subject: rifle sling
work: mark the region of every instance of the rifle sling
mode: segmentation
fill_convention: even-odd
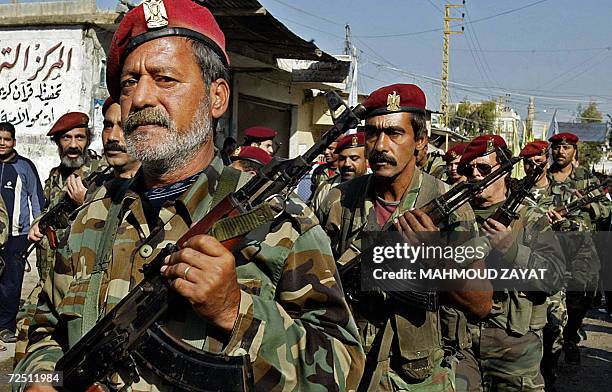
[[[112,255],[112,247],[116,237],[121,220],[120,214],[123,205],[122,201],[124,196],[131,184],[132,180],[124,180],[120,187],[111,199],[111,204],[104,227],[103,233],[96,250],[96,261],[90,279],[83,308],[83,315],[81,331],[83,336],[93,327],[98,320],[99,314],[99,310],[98,306],[99,302],[100,289],[104,272],[108,269],[109,262]]]

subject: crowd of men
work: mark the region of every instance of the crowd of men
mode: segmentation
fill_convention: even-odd
[[[527,175],[546,165],[507,226],[493,218],[516,188],[507,173],[437,220],[422,208],[461,184],[481,182],[513,156],[502,136],[484,133],[465,143],[451,145],[443,155],[429,150],[427,98],[418,85],[395,84],[373,91],[365,102],[364,126],[339,138],[324,151],[325,162],[312,170],[311,196],[308,202],[289,192],[273,218],[263,220],[230,250],[214,236],[195,234],[166,258],[159,272],[187,306],[165,316],[166,331],[194,348],[225,356],[246,356],[250,369],[248,373],[255,390],[290,391],[554,391],[557,363],[563,351],[566,363],[580,365],[580,327],[600,286],[599,272],[605,259],[592,232],[610,226],[610,201],[600,198],[568,216],[561,208],[585,196],[582,190],[600,181],[575,160],[579,139],[569,132],[526,144],[519,155]],[[90,151],[91,131],[87,114],[73,111],[60,117],[47,134],[57,145],[61,163],[51,171],[43,189],[33,164],[15,152],[15,129],[9,124],[0,124],[0,158],[2,162],[0,219],[5,267],[0,282],[0,340],[16,343],[15,373],[52,372],[60,358],[106,315],[143,279],[143,267],[180,238],[226,196],[241,187],[273,159],[277,131],[259,125],[245,130],[242,146],[229,137],[219,151],[212,142],[217,121],[229,109],[230,85],[224,35],[208,8],[189,0],[160,2],[146,1],[126,14],[112,40],[107,69],[108,98],[104,104],[103,158]],[[528,282],[528,289],[496,288],[485,278],[458,280],[438,294],[438,307],[419,307],[383,290],[346,294],[344,288],[353,284],[343,272],[363,254],[368,232],[396,231],[415,247],[422,243],[418,233],[439,233],[438,239],[452,245],[456,234],[487,246],[486,257],[471,259],[460,267],[481,272],[490,266],[547,270],[546,279]],[[173,390],[173,386],[152,367],[137,361],[96,381],[110,388],[137,391]],[[17,315],[25,262],[20,254],[34,243],[40,280]],[[14,382],[13,390],[53,391],[51,384]]]

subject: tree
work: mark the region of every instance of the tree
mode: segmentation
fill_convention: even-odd
[[[588,169],[590,169],[592,165],[598,163],[602,158],[604,154],[602,147],[599,143],[587,142],[581,142],[578,146],[578,157],[580,165]],[[595,123],[604,121],[602,113],[598,110],[596,102],[591,101],[585,109],[579,104],[577,110],[579,118],[579,122],[584,123]]]
[[[450,117],[450,128],[453,129],[459,128],[459,130],[464,132],[470,136],[476,136],[488,132],[493,132],[493,130],[496,114],[496,105],[495,101],[484,101],[478,104],[473,104],[468,101],[464,101],[459,104],[456,110],[451,110]]]
[[[579,122],[584,123],[594,123],[603,121],[603,117],[602,113],[598,110],[596,102],[591,101],[584,109],[581,104],[579,104],[577,110],[579,118]]]
[[[578,158],[580,166],[589,169],[595,164],[599,163],[603,157],[604,153],[600,143],[588,142],[580,142],[578,145]]]

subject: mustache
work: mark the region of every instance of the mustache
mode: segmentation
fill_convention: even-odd
[[[171,121],[167,112],[157,106],[152,108],[146,108],[139,111],[130,113],[127,118],[124,124],[124,133],[131,134],[137,127],[147,125],[155,125],[167,128],[171,128]]]
[[[368,158],[370,165],[372,165],[380,163],[388,163],[392,165],[397,165],[397,161],[392,157],[382,152],[376,151],[374,151]]]
[[[109,141],[104,147],[104,151],[107,152],[112,151],[116,151],[120,152],[127,153],[127,150],[125,146],[120,144],[118,141]]]
[[[84,151],[79,148],[75,147],[69,147],[64,150],[62,155],[65,156],[69,154],[78,154],[82,155]]]

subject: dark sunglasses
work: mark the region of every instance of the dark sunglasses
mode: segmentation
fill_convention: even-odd
[[[475,167],[479,172],[481,174],[485,176],[490,174],[494,167],[498,166],[497,164],[493,166],[485,163],[478,163],[476,164],[463,164],[458,166],[457,171],[460,174],[467,177],[471,177],[473,173]]]

